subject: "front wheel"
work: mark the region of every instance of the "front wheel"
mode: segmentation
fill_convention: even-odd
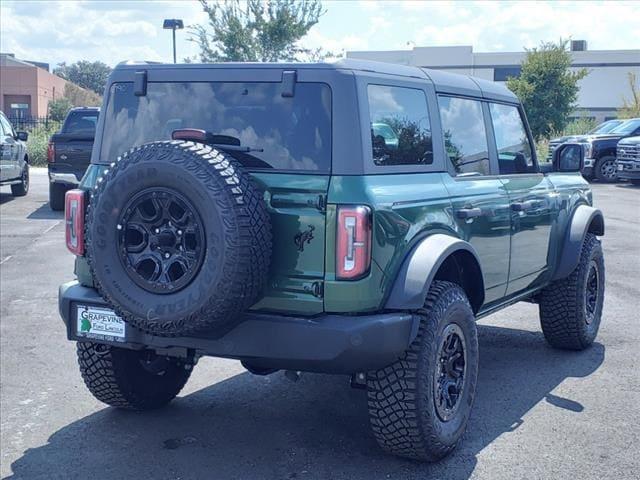
[[[423,309],[418,312],[421,320],[417,336],[403,356],[391,365],[367,375],[368,406],[371,425],[375,438],[383,449],[392,454],[423,461],[437,461],[453,451],[464,432],[469,418],[475,394],[478,369],[478,340],[474,315],[464,291],[456,284],[443,281],[434,281],[430,289]]]
[[[545,337],[548,343],[555,348],[573,350],[582,350],[588,347],[594,342],[600,325],[604,299],[605,279],[605,267],[601,243],[594,234],[588,233],[583,243],[579,264],[567,278],[556,281],[542,291],[539,300],[539,309],[541,325]]]
[[[595,162],[594,169],[595,177],[601,182],[607,183],[611,183],[617,181],[617,174],[616,161],[614,156],[606,156],[599,159]]]
[[[82,377],[87,387],[95,398],[111,406],[133,410],[148,410],[162,407],[171,401],[181,390],[190,376],[192,365],[175,358],[160,356],[149,350],[133,350],[89,342],[77,342],[77,355]]]
[[[16,197],[23,196],[27,195],[29,188],[29,166],[26,162],[21,174],[21,183],[11,185],[12,195]]]

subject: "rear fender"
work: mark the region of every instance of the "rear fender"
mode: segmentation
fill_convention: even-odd
[[[458,265],[462,270],[457,282],[462,286],[468,296],[474,312],[478,312],[484,301],[484,283],[478,255],[472,245],[467,242],[455,237],[443,234],[435,234],[424,239],[409,253],[397,275],[385,307],[389,309],[409,310],[421,308],[424,304],[430,286],[445,263]],[[454,281],[448,274],[445,279]]]

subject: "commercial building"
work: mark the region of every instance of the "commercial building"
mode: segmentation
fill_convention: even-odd
[[[580,92],[577,102],[576,117],[589,117],[599,122],[616,117],[616,110],[622,106],[623,98],[631,99],[631,92],[627,73],[632,72],[640,79],[640,50],[588,50],[586,40],[571,41],[572,69],[584,68],[588,69],[588,75],[580,81]],[[527,52],[499,52],[475,53],[472,46],[445,46],[441,47],[415,47],[409,50],[377,51],[347,51],[347,57],[437,69],[470,75],[503,83],[510,77],[519,75],[522,62],[525,58]]]
[[[65,87],[68,82],[48,71],[48,64],[37,62],[32,63],[17,59],[11,54],[0,54],[0,109],[9,117],[23,119],[46,116],[49,102],[64,95]]]

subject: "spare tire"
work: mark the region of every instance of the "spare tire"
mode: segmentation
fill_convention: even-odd
[[[257,300],[266,281],[271,253],[271,227],[263,196],[235,159],[224,153],[203,144],[182,141],[151,142],[132,149],[118,158],[100,177],[91,193],[86,230],[86,254],[96,287],[106,301],[125,321],[143,331],[162,336],[179,336],[207,330],[228,328],[234,325],[242,312]]]

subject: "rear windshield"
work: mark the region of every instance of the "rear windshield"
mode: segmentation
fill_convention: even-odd
[[[75,112],[70,112],[65,122],[63,130],[64,133],[78,133],[95,135],[95,133],[98,116],[98,112],[85,112],[77,111]]]
[[[283,97],[281,83],[227,83],[213,82],[163,83],[149,82],[146,96],[134,96],[133,83],[117,83],[112,85],[107,106],[101,152],[101,162],[112,162],[122,153],[135,146],[154,141],[170,140],[173,130],[185,128],[201,129],[213,134],[234,137],[235,145],[252,148],[250,152],[227,151],[250,169],[274,169],[288,171],[304,171],[329,172],[331,164],[331,91],[325,83],[296,83],[294,97]]]

